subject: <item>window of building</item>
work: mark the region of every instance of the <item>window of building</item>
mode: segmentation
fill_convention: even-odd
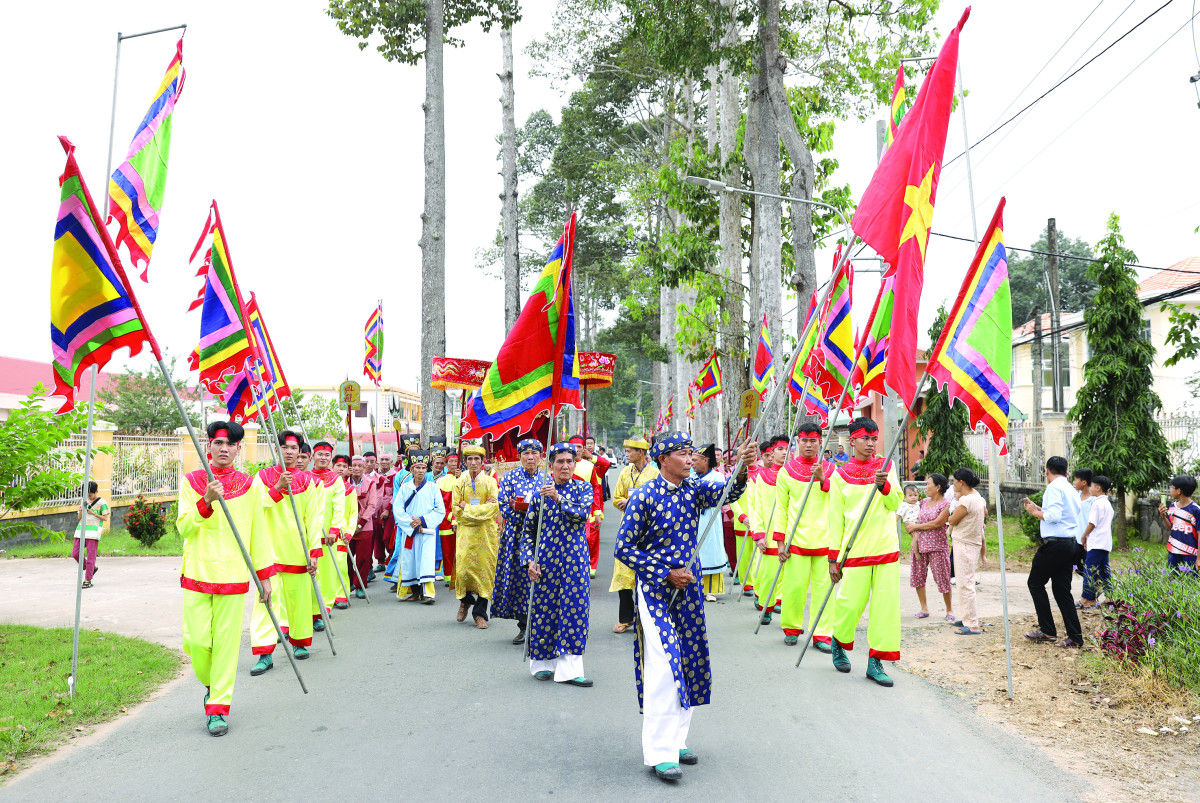
[[[1042,379],[1043,388],[1053,387],[1053,350],[1051,344],[1044,339],[1042,349],[1043,374]],[[1061,385],[1065,388],[1070,387],[1070,344],[1067,339],[1060,342],[1059,352]]]
[[[1152,334],[1151,323],[1149,319],[1143,319],[1142,324],[1142,329],[1141,334],[1142,338],[1148,342],[1152,340]]]

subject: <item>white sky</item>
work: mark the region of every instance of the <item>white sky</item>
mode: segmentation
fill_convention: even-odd
[[[48,360],[46,296],[62,154],[55,135],[70,136],[94,196],[101,193],[108,134],[115,35],[187,22],[184,59],[189,78],[177,108],[166,200],[149,285],[134,284],[160,343],[181,357],[196,343],[199,313],[185,313],[200,284],[186,261],[214,196],[219,201],[242,291],[256,292],[290,381],[301,385],[362,378],[362,328],[377,299],[383,297],[386,328],[384,381],[415,388],[419,367],[420,249],[424,68],[387,63],[371,48],[363,52],[325,16],[323,2],[72,2],[8,4],[0,16],[8,40],[0,51],[1,99],[8,120],[0,139],[10,156],[0,214],[9,302],[0,324],[0,352],[9,356]],[[975,195],[981,230],[1002,194],[1008,194],[1006,242],[1029,246],[1052,215],[1064,233],[1096,243],[1110,211],[1119,212],[1128,243],[1144,264],[1165,267],[1200,250],[1194,230],[1200,218],[1195,151],[1200,110],[1188,77],[1200,71],[1187,22],[1192,4],[1176,1],[1015,123],[973,152]],[[466,49],[446,51],[449,356],[492,359],[502,339],[501,283],[476,269],[475,252],[493,239],[499,217],[499,37],[468,27]],[[977,1],[960,46],[971,135],[976,141],[1095,5],[1095,2]],[[174,33],[123,42],[114,149],[115,168],[174,50]],[[544,81],[529,77],[524,47],[553,23],[554,0],[531,0],[517,29],[516,113],[519,126],[538,107],[557,113],[566,100]],[[922,331],[941,300],[953,297],[974,249],[934,236],[929,245]],[[874,121],[841,124],[836,136],[837,180],[861,195],[875,164]],[[1005,118],[1056,82],[1126,4],[1101,2],[1094,15],[1011,108]],[[963,159],[942,173],[933,231],[972,236]],[[1162,3],[1137,0],[1087,54],[1094,54]],[[865,274],[857,284],[856,322],[866,319],[878,281]],[[944,3],[936,24],[944,35],[961,14],[961,4]],[[952,117],[946,159],[962,150],[962,120]],[[1123,77],[1181,26],[1183,30],[1118,86]],[[833,255],[823,252],[817,265],[825,271]]]

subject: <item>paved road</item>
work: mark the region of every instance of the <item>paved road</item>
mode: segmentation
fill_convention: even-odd
[[[584,663],[596,687],[581,689],[534,681],[510,641],[516,626],[500,621],[484,632],[453,620],[456,606],[444,588],[435,607],[402,604],[376,590],[372,606],[360,602],[336,619],[339,655],[333,658],[321,639],[301,667],[311,692],[303,696],[284,659],[261,678],[249,678],[249,645],[244,648],[228,735],[217,740],[205,735],[200,688],[190,673],[133,715],[37,764],[0,789],[0,801],[66,799],[84,791],[93,799],[170,797],[196,799],[237,793],[259,798],[299,795],[316,799],[415,795],[423,799],[643,799],[681,792],[731,798],[834,800],[1070,800],[1087,782],[1056,769],[1036,748],[978,717],[967,704],[896,667],[896,688],[882,689],[864,679],[865,651],[855,651],[853,675],[836,674],[826,656],[811,652],[801,669],[793,669],[796,652],[773,635],[752,636],[753,620],[746,602],[710,604],[709,623],[715,680],[713,704],[697,710],[689,744],[701,757],[673,793],[641,766],[640,724],[632,678],[631,636],[610,633],[616,614],[616,596],[606,593],[612,559],[603,559],[593,589],[591,637]],[[14,620],[13,597],[14,561],[0,561],[0,612]],[[604,527],[602,554],[611,554],[615,515]],[[145,589],[152,599],[169,599],[170,576],[160,589]],[[19,569],[24,578],[52,569],[39,566]],[[146,636],[166,628],[150,621]],[[176,611],[159,602],[154,611]]]

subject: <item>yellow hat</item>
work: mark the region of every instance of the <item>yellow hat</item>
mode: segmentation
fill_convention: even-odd
[[[482,457],[486,457],[486,453],[483,447],[478,445],[468,444],[462,447],[462,452],[464,456],[476,455]]]
[[[623,446],[629,448],[640,449],[646,451],[650,450],[650,444],[643,438],[633,438],[624,440]]]

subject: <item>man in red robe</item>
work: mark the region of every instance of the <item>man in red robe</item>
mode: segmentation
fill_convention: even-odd
[[[570,438],[569,442],[579,448],[579,458],[576,463],[574,476],[587,482],[593,487],[593,503],[585,531],[589,550],[590,562],[590,576],[595,578],[599,554],[599,537],[600,523],[603,519],[603,509],[604,503],[602,485],[603,477],[611,465],[610,461],[602,455],[597,455],[595,437],[577,435]]]

